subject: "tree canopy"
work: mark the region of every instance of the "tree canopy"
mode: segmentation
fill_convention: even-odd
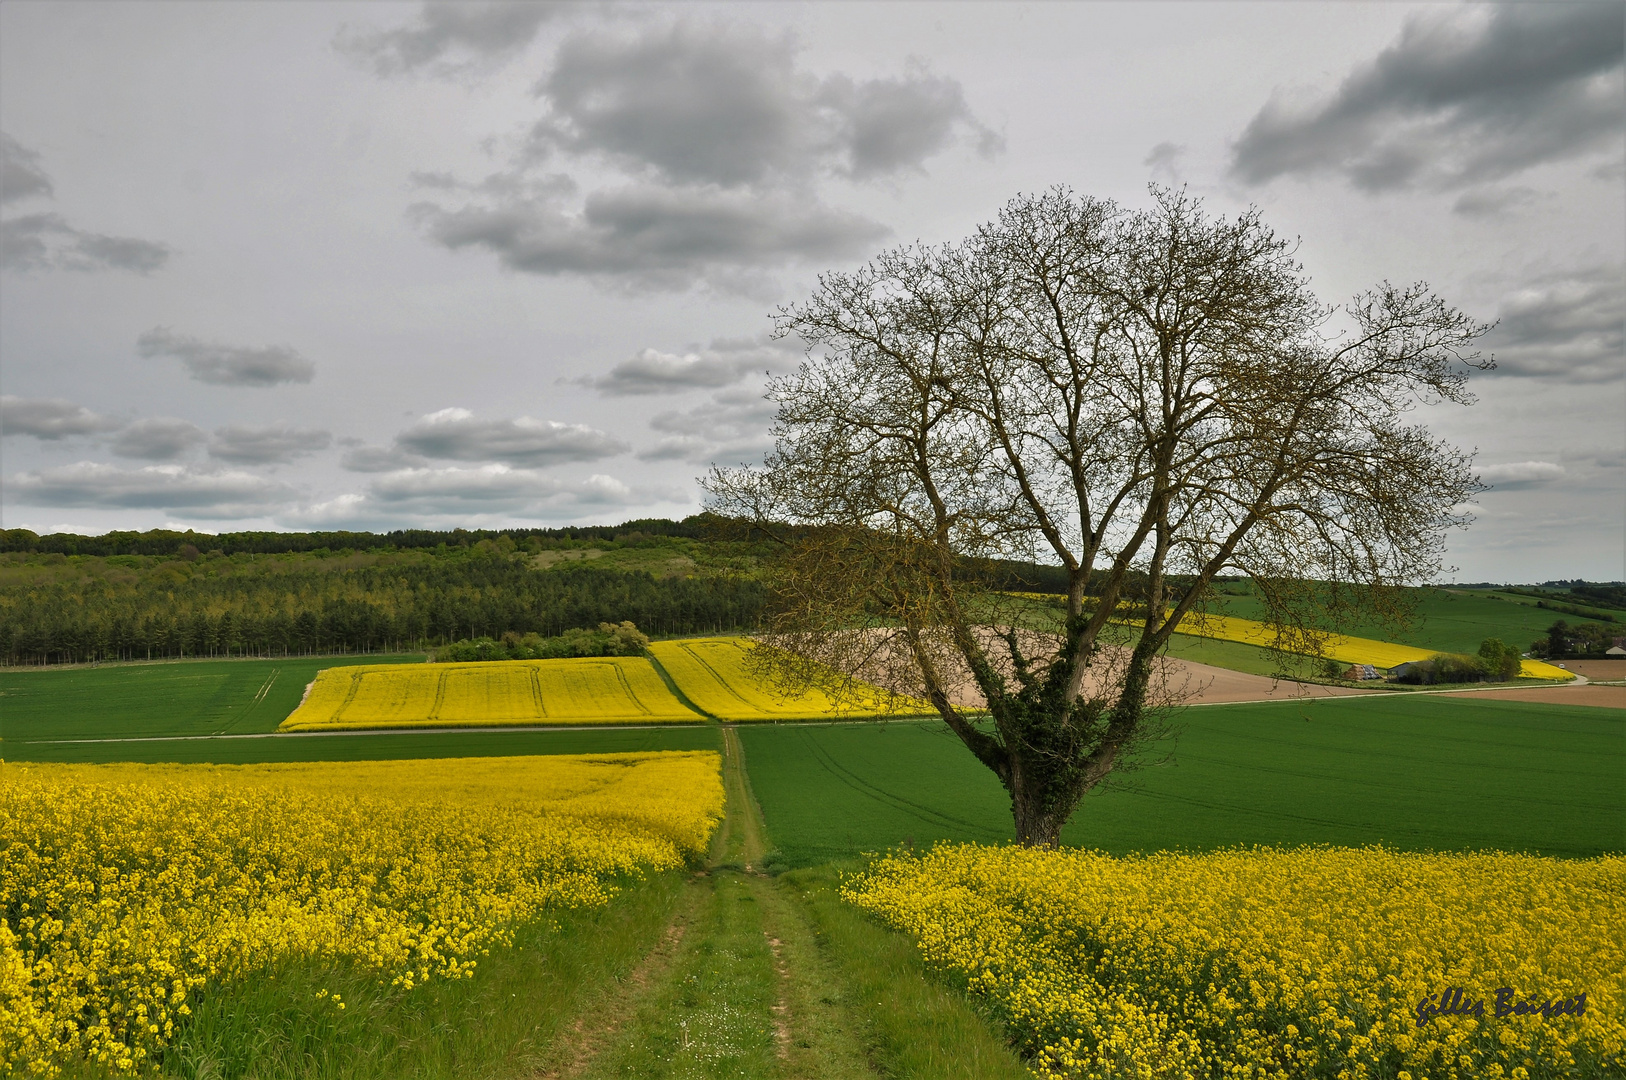
[[[791,654],[928,698],[951,729],[1010,791],[1018,839],[1051,846],[1082,797],[1164,730],[1157,707],[1178,695],[1158,688],[1158,658],[1181,621],[1201,608],[1219,574],[1241,573],[1258,581],[1282,634],[1314,644],[1293,584],[1313,579],[1383,588],[1425,581],[1439,569],[1445,530],[1466,523],[1458,508],[1477,487],[1468,456],[1407,419],[1417,402],[1468,402],[1467,371],[1488,365],[1471,348],[1485,328],[1420,286],[1381,285],[1334,309],[1317,300],[1289,242],[1271,232],[1255,209],[1229,219],[1211,215],[1186,192],[1153,187],[1151,207],[1137,211],[1061,189],[1015,199],[964,242],[892,249],[854,273],[825,273],[809,299],[778,312],[778,331],[809,342],[808,360],[774,385],[776,447],[760,469],[715,470],[706,481],[714,511],[792,527],[772,591],[768,633]],[[1059,565],[1066,574],[1065,622],[1057,635],[1022,633],[986,584],[957,571],[967,558],[1034,559]],[[966,704],[972,686],[986,709]]]

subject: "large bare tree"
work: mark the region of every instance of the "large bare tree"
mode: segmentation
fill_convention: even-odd
[[[1230,220],[1212,216],[1182,191],[1152,188],[1152,207],[1139,213],[1060,189],[1014,200],[964,243],[890,250],[856,273],[826,273],[809,300],[780,310],[777,329],[808,341],[810,355],[797,372],[774,383],[776,449],[759,469],[715,470],[706,483],[714,509],[786,536],[767,636],[794,656],[890,683],[929,700],[949,727],[1009,790],[1019,842],[1052,846],[1083,796],[1161,732],[1157,662],[1181,621],[1201,611],[1217,575],[1244,574],[1260,582],[1282,634],[1304,633],[1288,582],[1332,582],[1379,589],[1423,581],[1439,569],[1445,529],[1465,523],[1457,509],[1476,488],[1469,457],[1407,419],[1417,402],[1468,402],[1467,370],[1487,366],[1471,348],[1484,329],[1422,287],[1380,286],[1335,309],[1318,302],[1290,246],[1250,211]],[[1065,615],[1055,635],[1023,634],[971,560],[1004,556],[1060,564],[1067,574]],[[955,683],[971,679],[987,709],[969,709]]]

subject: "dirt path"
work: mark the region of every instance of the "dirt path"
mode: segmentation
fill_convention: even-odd
[[[692,875],[675,917],[660,941],[619,986],[593,1003],[548,1056],[549,1070],[531,1074],[530,1080],[602,1080],[631,1076],[656,1080],[747,1076],[764,1080],[874,1080],[880,1076],[926,1080],[993,1080],[1026,1076],[1026,1071],[993,1031],[965,1005],[958,992],[930,985],[916,972],[911,983],[896,983],[903,973],[891,972],[887,990],[853,979],[849,955],[829,942],[833,882],[815,886],[767,875],[759,870],[770,845],[750,784],[737,733],[723,727],[725,818],[713,842],[707,868]],[[875,1016],[900,989],[917,1005],[922,1017],[903,1025]],[[981,1043],[966,1039],[967,1022],[981,1026]],[[915,1067],[899,1046],[930,1066]],[[959,1025],[953,1040],[940,1034]],[[886,931],[867,926],[867,933],[886,936]]]

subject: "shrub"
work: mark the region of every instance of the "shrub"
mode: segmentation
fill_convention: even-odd
[[[1482,661],[1487,677],[1497,681],[1507,681],[1517,677],[1521,667],[1521,658],[1519,652],[1499,639],[1493,638],[1484,640],[1478,650],[1478,656]]]
[[[457,662],[641,655],[650,640],[629,620],[618,624],[600,623],[597,629],[574,628],[554,637],[543,637],[535,633],[522,635],[512,632],[505,633],[500,640],[484,637],[458,641],[437,650],[434,659],[438,662]]]
[[[1485,662],[1480,657],[1441,653],[1426,660],[1410,664],[1396,677],[1398,682],[1424,685],[1477,682],[1485,681],[1489,675]]]

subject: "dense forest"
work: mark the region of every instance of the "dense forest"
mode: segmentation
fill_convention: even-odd
[[[431,648],[461,639],[509,634],[555,636],[571,629],[631,621],[646,633],[665,635],[721,631],[753,627],[764,603],[764,588],[750,573],[754,560],[748,544],[697,540],[694,524],[656,521],[597,529],[391,534],[238,534],[146,533],[85,537],[5,533],[6,552],[0,555],[0,659],[12,665],[180,657],[404,651]]]
[[[561,529],[212,534],[159,530],[87,536],[0,530],[0,664],[37,664],[190,657],[389,652],[436,649],[457,641],[536,635],[547,638],[608,623],[632,622],[644,633],[662,636],[749,629],[757,625],[767,597],[758,570],[775,545],[745,530],[703,515],[679,521],[656,519]],[[981,559],[965,567],[967,576],[995,589],[1055,591],[1066,588],[1061,568]]]

